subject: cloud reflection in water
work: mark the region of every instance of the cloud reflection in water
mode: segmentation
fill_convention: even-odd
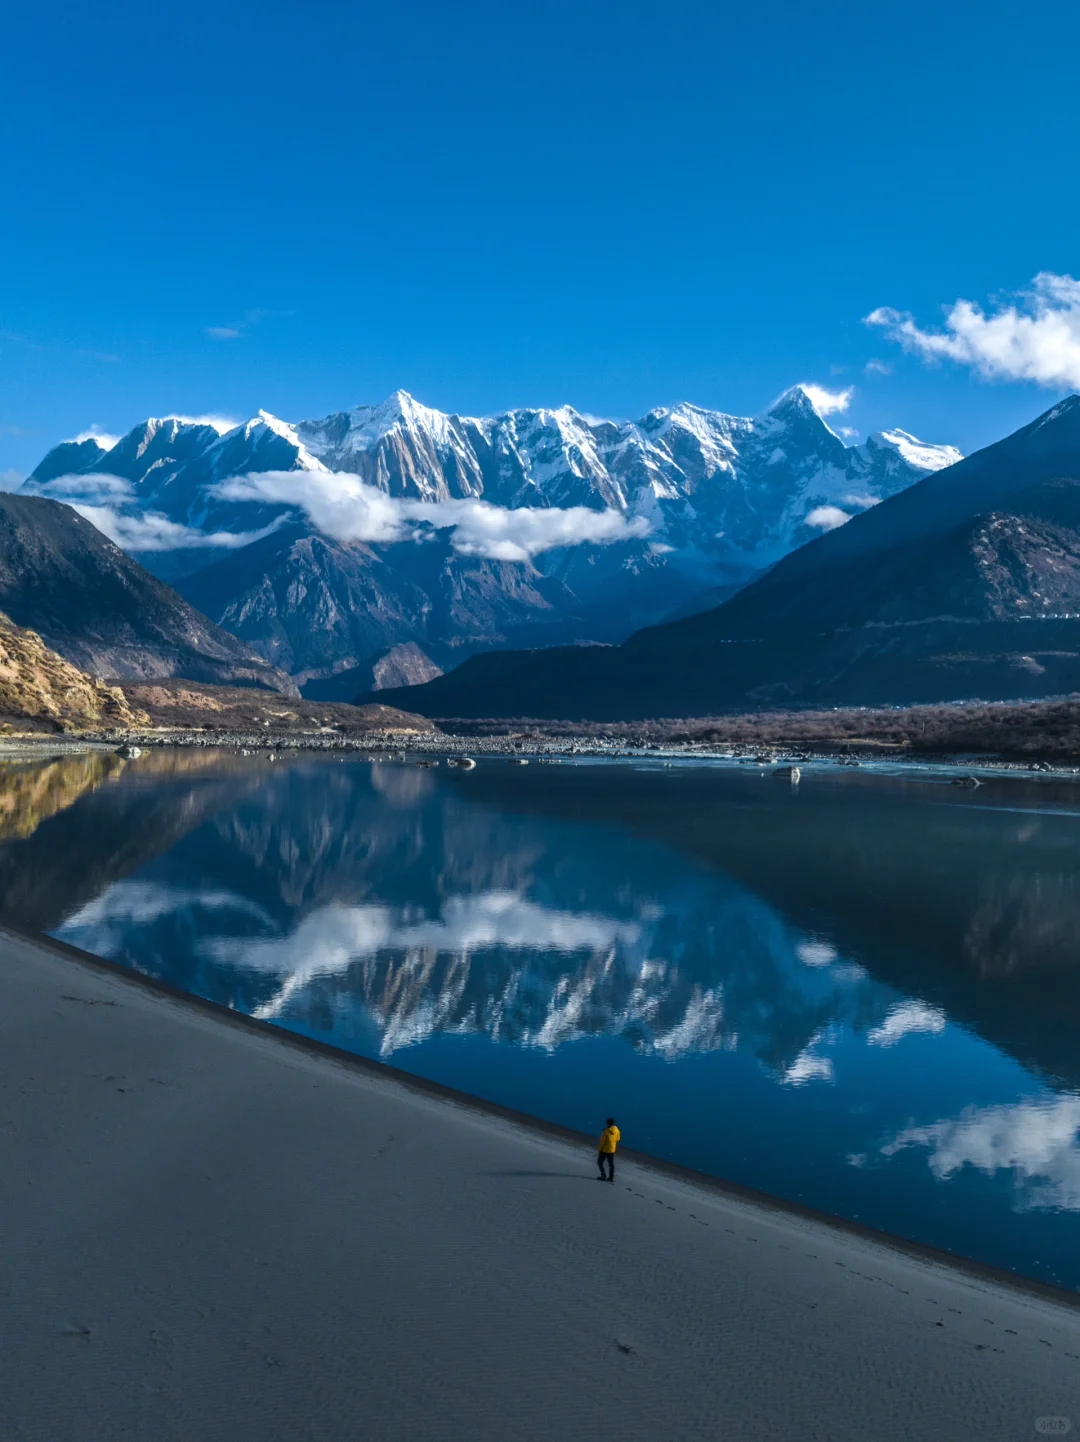
[[[957,1118],[940,1120],[930,1125],[908,1127],[880,1149],[887,1158],[909,1147],[927,1147],[930,1172],[939,1180],[948,1180],[968,1165],[988,1175],[1011,1169],[1017,1181],[1019,1209],[1049,1208],[1080,1210],[1080,1147],[1076,1144],[1080,1122],[1080,1096],[1066,1095],[1003,1105],[965,1108]]]

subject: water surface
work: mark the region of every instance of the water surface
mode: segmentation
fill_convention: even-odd
[[[127,764],[101,755],[0,767],[0,899],[7,917],[247,1013],[555,1122],[596,1133],[613,1113],[628,1145],[700,1170],[1069,1288],[1080,1288],[1080,787],[1003,778],[969,794],[938,780],[811,768],[797,789],[749,767],[596,761],[518,768],[493,758],[468,773],[359,759],[242,757],[224,752],[156,751]]]

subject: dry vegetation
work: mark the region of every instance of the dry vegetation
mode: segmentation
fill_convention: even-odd
[[[82,672],[47,647],[36,632],[18,627],[0,611],[0,729],[6,732],[33,730],[53,732],[97,728],[125,729],[147,724],[149,717],[126,699],[122,691]]]
[[[916,754],[982,755],[1029,759],[1080,759],[1080,700],[1079,696],[1049,701],[1017,703],[970,703],[873,710],[853,708],[818,711],[782,711],[718,717],[607,724],[534,721],[439,721],[444,730],[460,734],[570,737],[635,745],[689,745],[752,750],[760,747],[844,753],[876,748]]]
[[[429,719],[382,705],[353,706],[343,703],[292,700],[274,692],[253,688],[219,686],[182,680],[156,680],[152,682],[118,682],[129,702],[146,714],[153,726],[189,730],[198,729],[235,732],[262,729],[274,732],[310,732],[326,728],[338,731],[431,732],[437,730]]]

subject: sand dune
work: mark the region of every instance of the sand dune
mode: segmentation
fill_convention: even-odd
[[[0,1356],[0,1435],[28,1442],[129,1437],[157,1442],[335,1442],[356,1439],[735,1439],[993,1442],[1033,1436],[1037,1418],[1068,1417],[1080,1429],[1080,1311],[1068,1303],[927,1260],[783,1210],[761,1206],[626,1160],[613,1188],[595,1183],[592,1149],[294,1045],[55,950],[3,932],[0,936],[0,1276],[6,1326]]]

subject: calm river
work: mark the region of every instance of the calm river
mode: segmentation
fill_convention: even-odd
[[[495,758],[466,773],[399,762],[158,750],[127,764],[104,754],[0,766],[0,898],[6,918],[276,1024],[590,1134],[614,1114],[629,1147],[1072,1289],[1080,1285],[1080,785],[1000,778],[969,794],[935,778],[807,768],[797,789],[752,767],[597,760],[517,768]]]

